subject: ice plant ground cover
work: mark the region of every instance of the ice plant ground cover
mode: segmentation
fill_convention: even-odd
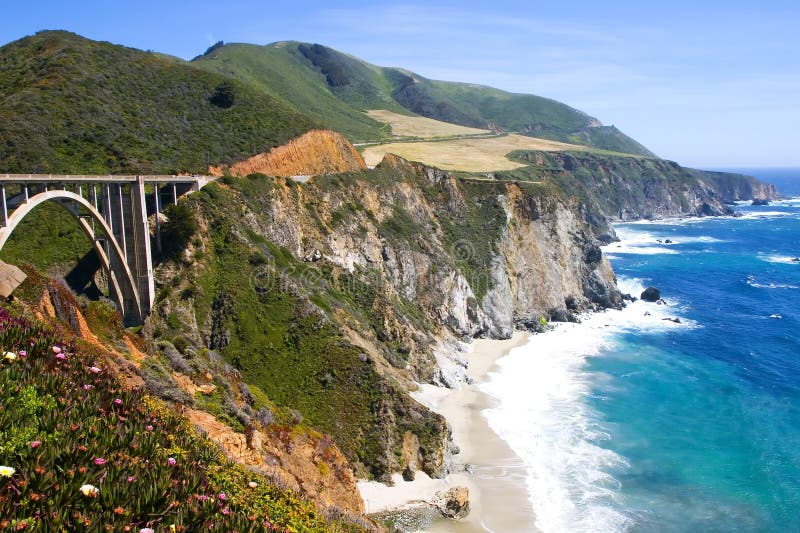
[[[104,362],[82,355],[77,346],[14,308],[0,308],[0,353],[12,352],[19,357],[0,359],[0,464],[4,468],[0,481],[0,530],[107,531],[249,531],[254,530],[305,531],[359,531],[358,525],[322,518],[312,505],[292,493],[275,487],[265,478],[227,461],[215,445],[197,433],[188,421],[170,407],[140,391],[125,390]]]

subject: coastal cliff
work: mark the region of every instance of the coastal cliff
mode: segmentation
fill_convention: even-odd
[[[584,218],[605,242],[613,238],[612,222],[685,216],[715,216],[733,214],[728,204],[736,201],[757,199],[770,200],[779,196],[773,186],[745,175],[705,171],[686,168],[674,162],[660,159],[572,152],[513,152],[511,158],[532,165],[522,169],[496,174],[499,179],[531,180],[546,181],[554,184],[566,194],[575,195]]]
[[[462,342],[478,336],[508,337],[515,328],[538,329],[551,320],[569,320],[575,311],[621,305],[621,296],[590,228],[582,219],[575,203],[548,184],[485,182],[459,179],[444,172],[390,156],[375,170],[316,177],[304,184],[258,175],[220,180],[185,200],[198,215],[200,231],[178,260],[164,263],[156,271],[160,295],[144,332],[162,352],[168,351],[192,381],[202,382],[201,361],[219,358],[237,370],[250,391],[296,412],[299,418],[332,437],[358,475],[383,479],[392,472],[410,469],[441,477],[447,470],[449,431],[443,419],[407,396],[419,381],[453,385],[465,378]],[[240,394],[228,394],[220,386],[221,401],[233,423],[266,431]]]
[[[533,153],[530,167],[487,177],[459,176],[391,155],[374,169],[313,177],[304,183],[256,174],[242,178],[225,177],[185,200],[198,219],[200,230],[178,259],[163,263],[156,271],[160,295],[144,332],[163,353],[169,345],[172,365],[189,366],[188,379],[201,383],[204,377],[190,368],[200,360],[219,360],[230,366],[254,397],[264,397],[332,438],[357,476],[387,480],[392,472],[421,470],[436,478],[447,473],[450,453],[449,430],[443,419],[409,397],[419,382],[453,386],[466,379],[465,343],[476,337],[508,338],[515,329],[541,330],[551,321],[573,320],[577,312],[622,306],[623,299],[599,245],[613,238],[612,220],[633,218],[727,213],[723,194],[692,171],[661,160]],[[271,426],[259,420],[243,394],[228,394],[222,386],[218,400],[230,423],[268,434]],[[336,481],[345,492],[348,480]]]

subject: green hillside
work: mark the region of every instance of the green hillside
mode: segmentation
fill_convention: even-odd
[[[229,44],[216,48],[193,60],[192,64],[203,69],[234,77],[253,84],[269,94],[290,103],[303,112],[318,119],[328,127],[341,132],[354,140],[377,139],[389,136],[388,128],[383,124],[364,115],[363,110],[376,108],[387,109],[403,113],[408,112],[391,99],[391,87],[383,76],[381,69],[337,52],[326,54],[327,48],[295,42],[282,42],[263,46],[244,44]],[[314,50],[319,50],[321,55],[333,55],[337,69],[323,70],[306,57],[313,56],[318,63],[326,65],[325,57],[314,55]]]
[[[5,531],[215,531],[219,532],[252,531],[357,532],[366,528],[341,518],[327,519],[311,502],[277,484],[276,480],[231,462],[217,445],[201,435],[187,418],[143,389],[130,389],[121,378],[112,354],[103,347],[76,336],[67,323],[54,319],[43,319],[20,300],[0,305],[0,460],[4,470],[0,487],[0,530]],[[16,293],[35,301],[34,295],[55,291],[66,308],[74,308],[78,303],[66,292],[28,268],[29,277]],[[122,339],[121,325],[109,319],[102,327]]]
[[[67,32],[47,31],[13,42],[0,49],[0,172],[143,173],[204,172],[209,164],[238,160],[284,142],[314,127],[316,123],[284,103],[248,85],[214,73],[201,71],[173,58],[87,39]]]
[[[324,46],[293,42],[283,42],[264,46],[233,44],[213,47],[205,54],[193,60],[193,65],[256,84],[265,91],[290,103],[333,128],[341,131],[355,140],[383,138],[387,132],[379,124],[361,114],[368,109],[386,109],[403,113],[411,113],[460,125],[483,128],[493,127],[508,131],[638,155],[654,155],[643,146],[613,127],[601,126],[597,120],[560,102],[532,95],[515,94],[479,85],[430,80],[402,69],[378,67]]]

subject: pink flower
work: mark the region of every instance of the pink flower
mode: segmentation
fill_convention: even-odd
[[[62,353],[58,353],[55,355],[56,359],[60,360],[64,360],[66,359],[66,355]]]
[[[224,507],[221,511],[221,512],[223,515],[227,515],[229,514],[229,510],[228,507]]]
[[[35,440],[30,442],[30,447],[32,448],[36,448],[40,446],[41,446],[42,442],[37,440]]]
[[[227,500],[227,495],[224,493],[219,493],[218,498],[223,501]]]
[[[23,357],[27,356],[27,352],[24,350],[19,350],[18,355],[21,357]]]
[[[177,462],[173,457],[169,457],[168,459],[168,463],[170,466],[174,466],[178,463]]]
[[[92,387],[92,385],[88,384],[84,384],[83,387],[84,390],[90,390]]]
[[[128,483],[133,482],[135,481],[135,476],[128,476],[127,479]]]
[[[96,366],[93,366],[88,369],[91,373],[92,373],[96,374],[101,372],[101,370],[100,368]]]
[[[139,533],[155,533],[155,530],[152,528],[141,528],[139,531]]]
[[[198,500],[202,501],[203,502],[207,501],[209,498],[207,495],[203,494],[198,496]]]
[[[62,353],[62,349],[58,346],[53,346],[52,349],[53,353],[56,354],[60,354]]]
[[[94,461],[95,464],[99,466],[100,466],[106,463],[107,461],[103,458],[96,458]]]
[[[152,431],[154,429],[152,425],[146,425],[145,428],[148,431]]]
[[[123,403],[121,399],[117,398],[113,400],[113,403],[116,405],[121,405]]]

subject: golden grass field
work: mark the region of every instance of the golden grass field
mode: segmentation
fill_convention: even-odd
[[[505,156],[515,150],[564,151],[598,151],[588,147],[513,134],[503,136],[484,138],[468,138],[440,141],[427,141],[383,144],[366,147],[362,154],[367,165],[374,166],[381,161],[385,153],[392,153],[409,160],[421,162],[446,170],[457,170],[471,172],[486,172],[519,168],[525,165],[510,160]]]
[[[487,134],[492,132],[488,130],[467,127],[418,116],[406,116],[386,110],[370,110],[366,112],[371,118],[389,125],[394,136],[408,136],[425,138],[444,137],[466,135]]]

